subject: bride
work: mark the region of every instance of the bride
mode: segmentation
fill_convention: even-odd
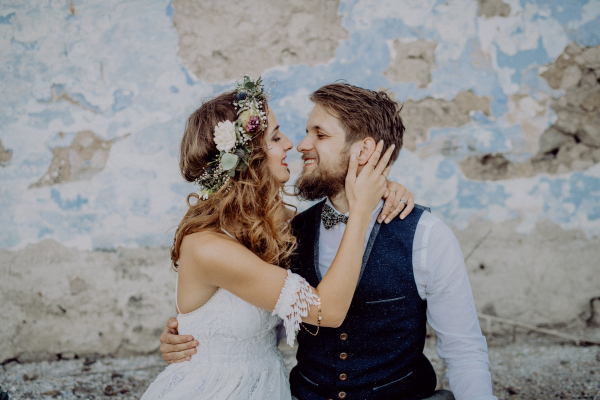
[[[294,214],[285,206],[282,196],[283,185],[291,177],[284,158],[293,145],[280,131],[275,115],[268,105],[260,78],[255,82],[246,77],[235,91],[227,92],[205,103],[189,117],[181,145],[180,169],[186,180],[197,183],[199,194],[188,195],[189,209],[177,228],[171,257],[178,274],[176,296],[178,330],[181,335],[190,335],[200,343],[190,362],[170,364],[148,388],[142,399],[291,399],[289,384],[280,353],[276,346],[276,327],[283,320],[287,342],[292,345],[301,326],[317,336],[320,327],[339,327],[348,311],[359,276],[366,233],[374,210],[386,191],[388,164],[393,146],[381,156],[383,142],[379,143],[369,162],[373,167],[365,168],[357,175],[358,163],[354,154],[350,157],[345,186],[350,208],[350,214],[339,250],[328,272],[316,288],[311,287],[302,277],[289,271],[289,264],[296,242],[287,222]]]

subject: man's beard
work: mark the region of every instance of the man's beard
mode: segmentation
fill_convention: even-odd
[[[295,183],[295,190],[300,199],[312,201],[327,197],[332,198],[345,190],[345,181],[348,169],[347,159],[345,150],[340,156],[341,161],[337,167],[328,169],[320,168],[317,162],[317,168],[310,174],[306,175],[302,173]]]

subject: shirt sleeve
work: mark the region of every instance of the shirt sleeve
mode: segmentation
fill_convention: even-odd
[[[437,349],[439,356],[446,361],[448,368],[447,376],[452,390],[457,400],[498,400],[492,393],[491,376],[489,369],[489,360],[486,340],[481,331],[472,293],[460,245],[451,229],[438,218],[431,216],[436,219],[431,221],[426,233],[422,238],[421,249],[421,268],[425,270],[420,273],[426,279],[425,294],[427,302],[427,320],[438,336]]]

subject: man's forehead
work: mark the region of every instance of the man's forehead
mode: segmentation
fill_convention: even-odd
[[[323,129],[333,134],[336,133],[344,133],[340,123],[339,119],[326,110],[325,108],[319,105],[315,105],[311,111],[308,119],[306,125],[306,130],[317,129]]]

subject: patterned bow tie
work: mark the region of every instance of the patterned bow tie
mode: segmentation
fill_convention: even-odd
[[[343,215],[334,210],[332,207],[327,204],[325,204],[322,209],[321,217],[324,227],[328,230],[334,226],[341,222],[346,224],[348,220],[348,216]]]

